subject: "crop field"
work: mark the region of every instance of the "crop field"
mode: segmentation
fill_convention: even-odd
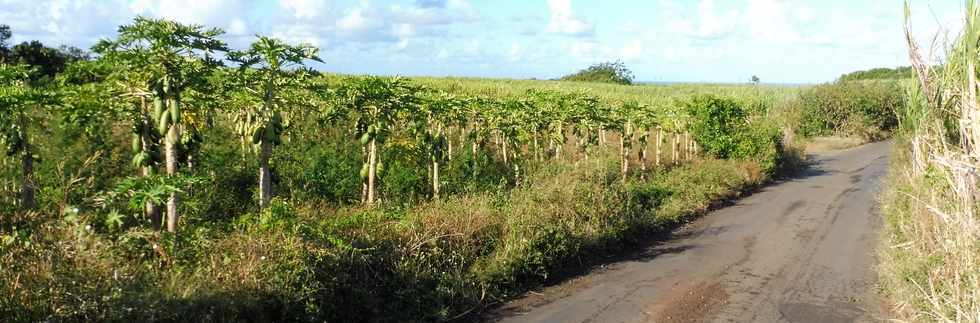
[[[9,46],[10,28],[2,24],[0,46],[0,209],[0,321],[264,321],[359,322],[476,320],[526,292],[583,273],[614,256],[644,247],[710,211],[778,179],[795,176],[807,166],[805,144],[815,137],[844,137],[858,144],[889,138],[900,124],[894,111],[904,106],[909,82],[884,76],[908,77],[908,69],[868,71],[821,85],[744,84],[639,84],[621,62],[598,64],[563,79],[541,80],[447,77],[391,77],[339,74],[312,68],[327,59],[316,46],[265,36],[249,37],[249,45],[228,45],[243,36],[207,26],[139,15],[87,49],[48,47],[38,41]]]

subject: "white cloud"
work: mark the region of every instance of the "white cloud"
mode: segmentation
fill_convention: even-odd
[[[593,34],[595,29],[593,25],[575,16],[571,6],[571,0],[547,0],[550,13],[550,18],[547,30],[549,33],[553,33],[574,36],[589,36]]]
[[[329,3],[325,0],[280,0],[279,5],[288,12],[297,18],[305,19],[321,17],[328,13]]]
[[[510,62],[515,62],[520,61],[523,55],[523,50],[520,44],[516,42],[512,42],[511,46],[507,54],[507,60]]]
[[[801,37],[797,31],[795,25],[791,22],[792,14],[791,5],[788,1],[780,0],[749,0],[746,9],[746,15],[744,21],[747,22],[748,31],[752,37],[771,41],[784,42],[794,42],[799,41]]]
[[[233,17],[239,17],[245,14],[243,3],[233,0],[139,0],[129,5],[133,14],[172,19],[179,22],[189,24],[200,24],[228,28]]]
[[[625,61],[634,61],[638,60],[644,56],[644,46],[642,40],[633,40],[624,45],[620,50],[620,58]]]
[[[244,20],[236,18],[231,21],[227,31],[230,35],[234,35],[239,36],[248,34],[248,28]]]
[[[737,20],[738,14],[737,10],[730,10],[721,14],[716,13],[715,0],[702,0],[699,5],[698,10],[699,23],[697,27],[694,31],[694,35],[701,38],[716,38],[731,33],[735,28]]]
[[[382,25],[381,21],[372,17],[367,17],[364,12],[365,8],[361,7],[359,8],[355,8],[351,10],[344,16],[336,22],[336,25],[340,31],[350,33],[363,33],[379,27]]]
[[[417,1],[416,5],[405,7],[398,5],[392,5],[390,12],[390,18],[399,22],[426,25],[446,25],[456,23],[473,22],[479,20],[479,13],[465,0],[442,0],[438,1],[430,0],[424,0],[422,1]]]
[[[600,46],[598,42],[590,40],[580,40],[572,43],[569,49],[569,53],[574,57],[583,60],[594,60],[598,55],[599,49],[600,51]]]

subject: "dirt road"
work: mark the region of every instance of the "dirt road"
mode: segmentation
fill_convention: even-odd
[[[773,185],[728,207],[711,213],[677,232],[672,240],[646,249],[640,257],[606,266],[591,273],[527,295],[500,308],[498,314],[503,322],[873,322],[883,320],[884,310],[875,295],[874,253],[880,221],[876,214],[876,192],[887,168],[890,143],[877,143],[839,152],[814,156],[815,164],[800,177]]]

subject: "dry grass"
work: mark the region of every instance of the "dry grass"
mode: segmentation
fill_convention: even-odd
[[[940,66],[927,65],[921,57],[913,39],[909,36],[911,59],[919,77],[920,85],[909,89],[907,109],[901,112],[900,142],[888,189],[884,196],[885,213],[889,224],[887,242],[883,249],[881,270],[897,314],[908,321],[980,322],[980,218],[978,212],[980,157],[980,105],[977,95],[976,64],[978,60],[976,45],[980,37],[979,8],[970,0],[967,4],[966,23],[963,35],[947,52],[948,62]]]

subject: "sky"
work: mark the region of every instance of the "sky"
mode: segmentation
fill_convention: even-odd
[[[559,77],[598,62],[622,60],[641,82],[745,82],[754,74],[766,83],[816,83],[832,81],[844,73],[876,67],[893,67],[909,64],[903,30],[903,0],[399,0],[381,1],[359,0],[0,0],[0,23],[11,26],[14,42],[38,39],[50,46],[65,45],[88,48],[99,39],[115,37],[117,27],[141,15],[222,28],[226,33],[222,38],[234,48],[244,48],[259,34],[317,46],[324,62],[310,65],[322,71],[356,74],[452,76],[549,79]],[[927,50],[936,35],[940,40],[954,36],[960,25],[963,0],[912,0],[912,31]]]

